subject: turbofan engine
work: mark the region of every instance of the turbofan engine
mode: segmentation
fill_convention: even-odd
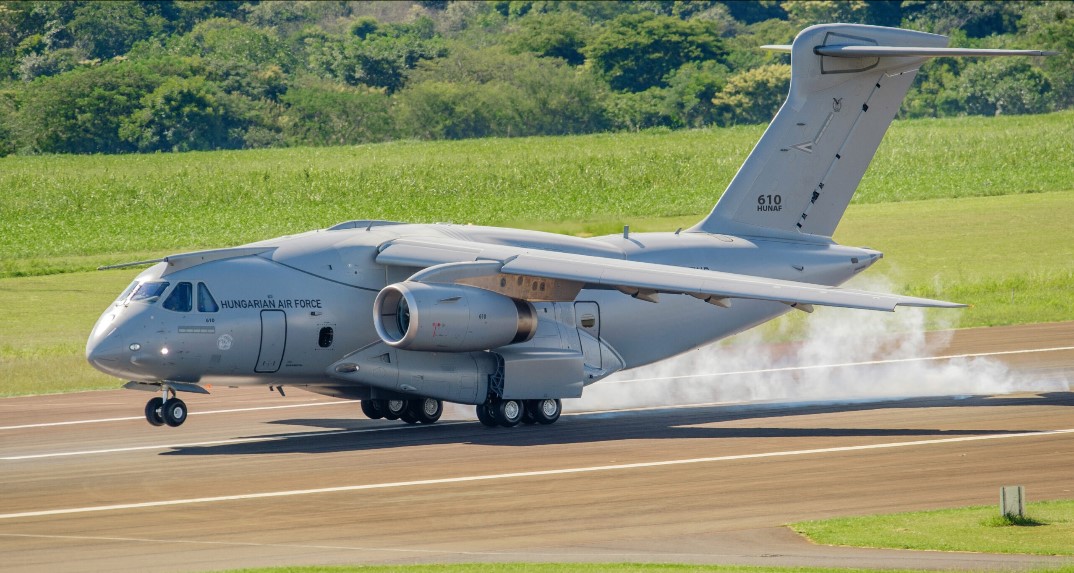
[[[534,307],[528,302],[511,298],[491,291],[465,285],[429,284],[418,282],[405,282],[389,285],[380,291],[374,304],[374,323],[379,336],[387,345],[400,349],[421,351],[462,352],[486,350],[530,340],[535,335],[538,323]]]

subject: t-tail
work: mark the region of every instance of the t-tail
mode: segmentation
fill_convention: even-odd
[[[690,230],[701,232],[807,240],[830,240],[882,139],[897,112],[921,64],[932,56],[1041,56],[1055,53],[1029,50],[983,50],[946,48],[948,37],[916,31],[854,24],[830,24],[810,27],[799,33],[791,46],[767,46],[763,48],[791,52],[791,76],[789,96],[708,217]]]

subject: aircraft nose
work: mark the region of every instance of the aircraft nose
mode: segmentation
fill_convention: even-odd
[[[124,356],[120,342],[114,336],[110,336],[114,331],[114,325],[115,315],[107,313],[101,317],[87,341],[86,348],[86,357],[88,362],[97,369],[109,374],[114,372]]]
[[[92,339],[87,343],[86,352],[86,356],[89,363],[96,368],[106,373],[112,373],[120,363],[122,355],[122,350],[116,342],[106,337],[101,337],[97,339]]]

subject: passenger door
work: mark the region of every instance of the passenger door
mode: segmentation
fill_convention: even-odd
[[[261,310],[261,321],[262,325],[260,350],[255,369],[257,373],[273,373],[279,371],[286,345],[287,328],[285,311],[279,310]]]

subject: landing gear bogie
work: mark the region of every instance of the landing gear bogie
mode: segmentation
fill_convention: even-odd
[[[514,400],[491,399],[487,402],[476,407],[477,417],[482,424],[489,427],[513,427],[520,424],[533,425],[537,424],[548,425],[555,423],[559,418],[562,412],[562,403],[560,399]]]
[[[408,400],[389,400],[381,399],[361,401],[361,407],[364,414],[371,419],[401,420],[409,424],[433,424],[439,420],[443,412],[443,401],[430,398]]]

